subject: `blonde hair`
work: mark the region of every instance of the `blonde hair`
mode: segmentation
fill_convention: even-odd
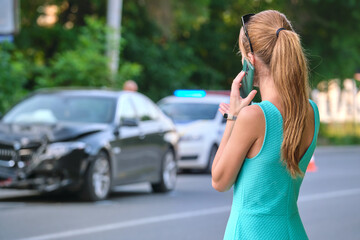
[[[246,27],[255,55],[261,59],[268,67],[273,78],[276,87],[281,98],[281,101],[284,112],[283,117],[283,126],[284,132],[282,146],[282,158],[286,166],[292,177],[303,176],[303,172],[299,168],[298,164],[300,160],[300,143],[303,132],[305,128],[306,117],[308,106],[308,72],[307,61],[300,43],[300,39],[297,33],[295,33],[290,23],[284,14],[274,10],[268,10],[259,13],[251,17]],[[250,51],[249,42],[242,30],[239,39],[239,48],[245,58]],[[286,28],[279,32],[277,37],[277,30],[280,28]]]

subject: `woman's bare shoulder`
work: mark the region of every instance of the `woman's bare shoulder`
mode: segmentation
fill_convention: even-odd
[[[239,118],[249,121],[258,121],[263,119],[261,118],[264,118],[263,112],[260,106],[255,104],[254,105],[250,105],[243,108],[239,113]]]
[[[260,137],[261,137],[264,131],[265,125],[265,119],[264,115],[260,106],[256,105],[252,105],[244,107],[240,112],[239,111],[237,122],[236,120],[234,131],[238,133],[239,136],[244,137],[249,140],[251,144]]]

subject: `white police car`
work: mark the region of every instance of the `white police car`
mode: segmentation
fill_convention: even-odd
[[[223,92],[196,90],[176,90],[173,96],[169,96],[162,99],[158,102],[159,107],[163,110],[163,112],[172,118],[180,135],[179,149],[179,154],[180,158],[178,162],[179,169],[196,169],[203,170],[207,172],[211,172],[211,166],[222,137],[225,127],[226,122],[222,115],[218,110],[220,102],[229,103],[229,96],[227,91]]]

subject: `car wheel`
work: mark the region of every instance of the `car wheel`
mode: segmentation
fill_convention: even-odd
[[[84,181],[83,189],[80,193],[80,197],[84,200],[89,201],[96,201],[105,199],[108,195],[110,191],[111,185],[111,170],[109,160],[107,154],[104,152],[100,152],[97,156],[95,160],[90,164],[89,168],[86,173]]]
[[[161,182],[152,184],[152,188],[154,192],[167,192],[172,190],[175,188],[177,175],[177,167],[175,157],[173,151],[169,149],[165,154],[162,160],[162,161],[160,181]]]
[[[218,149],[219,148],[215,145],[213,145],[210,151],[208,162],[207,168],[205,170],[206,173],[211,173],[211,172],[213,161],[215,157],[216,153]]]

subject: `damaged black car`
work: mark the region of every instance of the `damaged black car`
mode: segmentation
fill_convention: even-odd
[[[0,124],[0,188],[36,189],[43,193],[60,191],[65,190],[77,193],[82,199],[94,201],[105,199],[114,186],[140,182],[150,182],[153,190],[157,192],[166,192],[175,189],[177,170],[177,146],[179,137],[171,120],[147,97],[138,92],[82,89],[84,90],[44,90],[36,92],[29,96],[9,110],[2,118]]]

